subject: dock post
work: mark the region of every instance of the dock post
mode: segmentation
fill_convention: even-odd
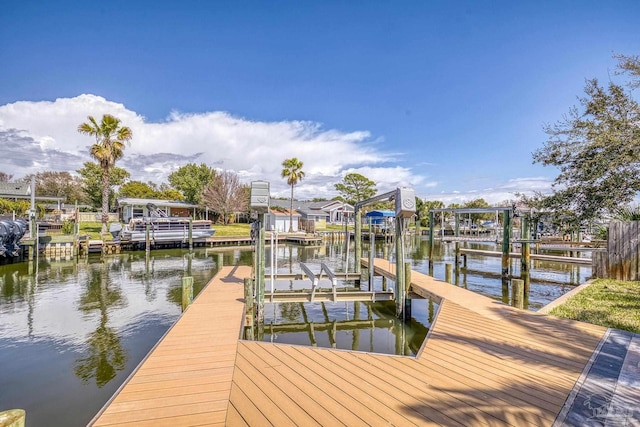
[[[259,229],[258,233],[258,237],[256,241],[256,254],[257,260],[256,279],[256,290],[257,316],[258,322],[262,322],[264,318],[264,305],[265,283],[265,225],[264,221],[265,215],[264,213],[259,213],[258,216]]]
[[[528,270],[527,272],[523,272],[521,275],[521,279],[523,280],[524,284],[524,304],[528,306],[529,297],[530,293],[530,273]]]
[[[524,272],[529,270],[530,262],[530,242],[529,244],[530,236],[530,222],[528,217],[522,217],[522,232],[521,239],[524,241],[521,245],[521,271]]]
[[[518,279],[511,279],[512,291],[512,306],[522,309],[524,308],[524,280]]]
[[[191,218],[189,218],[188,233],[188,238],[189,250],[190,252],[193,251],[193,219]]]
[[[504,276],[503,275],[501,279],[502,289],[502,301],[503,303],[508,305],[509,303],[509,281],[508,277]]]
[[[245,309],[244,332],[244,338],[248,340],[254,340],[254,324],[255,315],[254,310],[255,304],[254,289],[255,291],[254,280],[251,278],[244,278],[244,289]]]
[[[503,232],[502,255],[502,276],[507,277],[509,274],[509,268],[510,238],[510,232],[511,228],[510,221],[510,211],[506,209],[503,212]]]
[[[450,283],[452,283],[452,274],[453,268],[452,264],[448,263],[446,264],[445,265],[445,282]]]
[[[218,253],[217,256],[216,266],[218,271],[221,269],[222,269],[224,263],[223,260],[224,258],[223,253]]]
[[[434,212],[430,210],[429,215],[429,225],[430,229],[429,236],[429,264],[432,265],[433,261],[433,256],[434,234]]]
[[[193,277],[189,276],[182,278],[182,311],[184,312],[189,305],[190,305],[193,300]]]
[[[145,227],[145,252],[148,253],[150,252],[150,225],[148,222]]]
[[[374,261],[375,241],[373,238],[371,228],[371,218],[369,221],[369,242],[368,261],[369,283],[369,291],[373,291],[373,287],[375,271]]]
[[[0,412],[0,427],[24,427],[25,425],[26,414],[25,410],[21,409],[13,409]]]
[[[247,306],[247,311],[249,308],[249,306],[253,307],[254,295],[253,279],[249,278],[245,278],[244,281],[244,297],[245,303]]]
[[[244,323],[245,327],[253,327],[254,321],[254,283],[252,278],[244,278],[244,289],[245,311],[245,321]]]
[[[455,243],[455,269],[457,275],[459,271],[460,257],[460,244],[457,240]]]
[[[354,215],[354,229],[355,263],[355,272],[360,274],[361,270],[361,259],[362,235],[361,212],[359,206],[356,205]],[[348,243],[349,238],[348,233],[346,237]],[[349,255],[347,252],[347,259]]]
[[[388,247],[386,243],[383,246],[383,257],[386,261],[388,258]],[[382,279],[382,290],[385,291],[387,290],[387,280],[385,276],[383,274]]]
[[[399,217],[395,217],[396,233],[395,239],[396,251],[396,260],[395,264],[396,280],[395,292],[396,304],[396,314],[398,318],[402,318],[403,314],[405,294],[404,259],[404,246],[403,248],[404,237],[403,218]]]
[[[405,321],[411,319],[411,310],[412,302],[410,298],[408,297],[411,286],[411,274],[412,276],[411,263],[409,262],[404,262],[405,289],[404,308],[403,317]]]

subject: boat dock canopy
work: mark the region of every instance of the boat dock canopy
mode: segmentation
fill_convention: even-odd
[[[395,211],[387,210],[375,210],[366,213],[366,217],[375,217],[373,218],[382,217],[394,217],[396,216]]]

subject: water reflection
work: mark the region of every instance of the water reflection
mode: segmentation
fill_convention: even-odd
[[[415,300],[412,308],[413,316],[407,323],[395,317],[395,303],[391,301],[373,303],[356,301],[335,303],[266,303],[265,308],[265,321],[263,327],[256,328],[256,339],[263,341],[344,349],[379,353],[415,356],[419,350],[429,330],[437,305],[430,300]]]
[[[216,254],[209,254],[202,250],[190,257],[185,250],[168,251],[153,251],[148,258],[143,251],[102,258],[98,256],[69,260],[53,261],[40,258],[37,262],[12,263],[0,266],[0,383],[0,409],[19,407],[27,410],[27,426],[85,426],[181,313],[181,279],[189,273],[194,279],[194,293],[199,292],[216,271]],[[229,265],[240,256],[232,252],[221,255]]]
[[[76,360],[73,372],[86,383],[94,377],[97,386],[102,387],[115,377],[117,372],[123,370],[126,365],[127,355],[121,344],[119,337],[114,329],[108,326],[108,313],[117,307],[121,308],[126,305],[126,300],[123,296],[119,283],[114,283],[109,274],[109,266],[105,260],[99,264],[90,265],[88,280],[84,291],[80,298],[79,309],[87,315],[94,311],[99,311],[99,322],[97,328],[89,335],[84,352],[84,356]],[[117,267],[111,270],[117,272]]]

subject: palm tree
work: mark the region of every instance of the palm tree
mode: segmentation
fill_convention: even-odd
[[[88,116],[88,122],[83,123],[78,126],[77,132],[96,137],[96,143],[90,147],[90,155],[99,162],[102,169],[102,233],[107,233],[107,226],[109,207],[110,173],[114,167],[116,161],[123,157],[124,145],[132,139],[132,132],[130,128],[125,126],[120,126],[120,120],[110,114],[104,114],[99,125],[93,116]]]
[[[294,186],[300,181],[304,178],[305,174],[302,170],[303,162],[294,157],[294,158],[284,160],[282,164],[283,168],[281,175],[283,178],[287,178],[287,182],[291,187],[290,221],[289,232],[293,232],[293,198]]]

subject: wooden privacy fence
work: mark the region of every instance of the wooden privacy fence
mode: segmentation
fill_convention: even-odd
[[[607,248],[607,252],[594,252],[592,256],[592,273],[594,277],[630,281],[635,281],[640,280],[639,244],[640,230],[640,221],[623,222],[621,221],[612,221],[609,225],[608,233]]]

